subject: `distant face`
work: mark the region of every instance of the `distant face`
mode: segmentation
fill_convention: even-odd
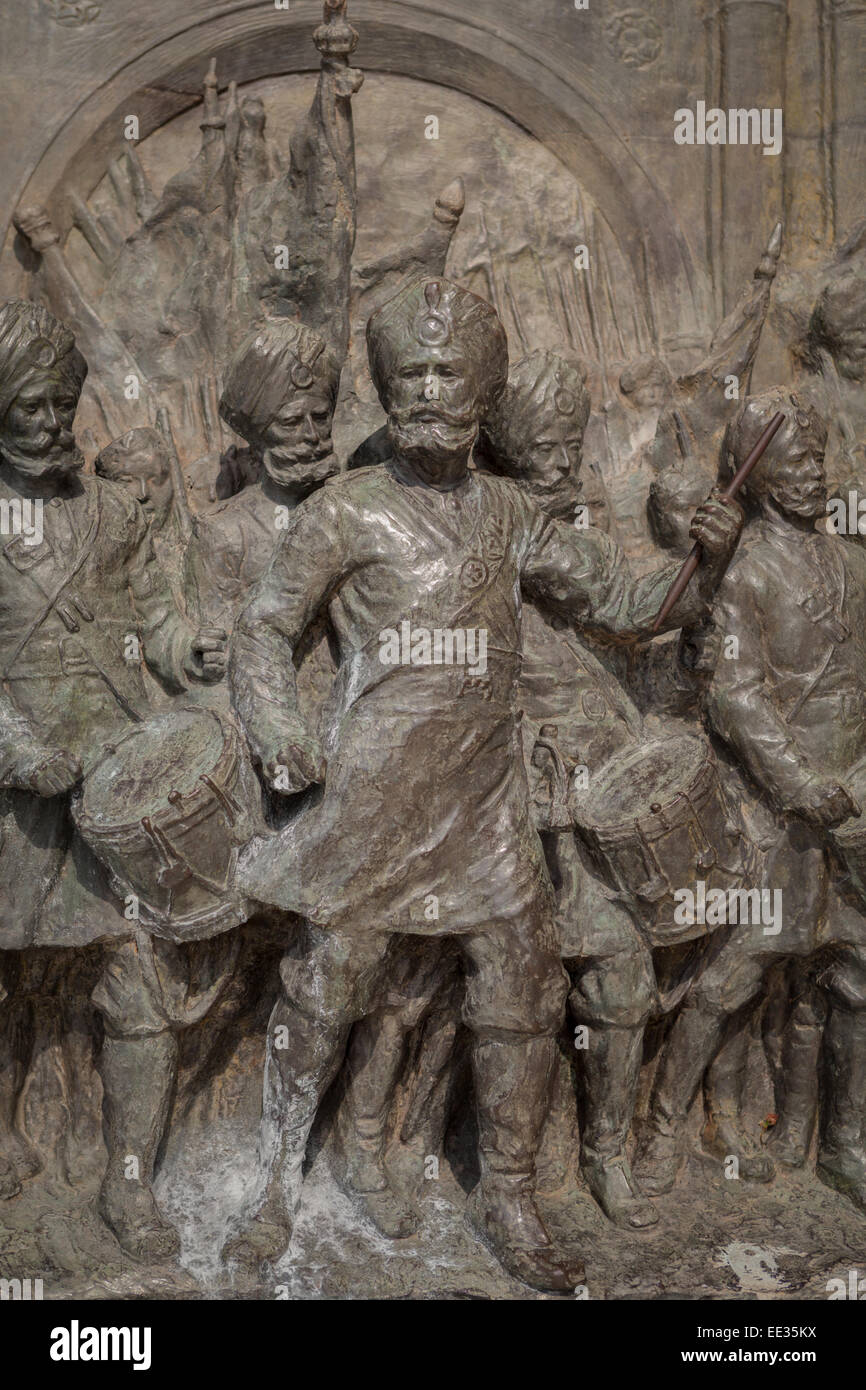
[[[314,383],[310,389],[293,391],[263,431],[258,442],[263,454],[267,472],[278,483],[310,489],[323,482],[337,470],[331,434],[333,414],[333,402],[326,390]]]
[[[427,348],[420,345],[410,349],[389,380],[387,405],[390,437],[403,457],[423,456],[427,463],[448,459],[471,449],[476,437],[482,408],[480,398],[477,371],[456,345],[449,344],[441,348]]]
[[[630,373],[633,384],[629,392],[622,388],[626,401],[634,408],[644,410],[661,407],[668,397],[672,383],[668,372],[663,363],[657,358],[642,367]]]
[[[769,446],[760,465],[763,476],[761,481],[765,494],[769,496],[784,515],[809,522],[823,515],[826,509],[827,491],[824,457],[824,441],[810,433],[801,432],[777,445],[776,439]]]
[[[0,427],[0,451],[19,472],[35,478],[58,479],[78,472],[83,466],[83,458],[75,443],[73,425],[79,394],[77,389],[57,373],[42,372],[34,374],[18,394],[8,409]]]
[[[133,444],[127,452],[115,456],[109,466],[101,469],[104,475],[123,485],[141,505],[149,521],[159,526],[165,519],[171,506],[173,487],[168,458],[161,449]]]
[[[553,516],[572,521],[580,499],[581,485],[579,476],[582,458],[583,431],[577,414],[564,415],[549,409],[540,416],[536,436],[528,442],[518,462],[519,469],[527,490],[542,510]]]
[[[667,393],[665,384],[655,380],[649,380],[639,385],[632,393],[630,399],[638,409],[648,409],[661,406],[664,402]]]

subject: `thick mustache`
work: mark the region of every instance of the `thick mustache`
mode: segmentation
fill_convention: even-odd
[[[297,446],[293,448],[278,448],[269,450],[277,459],[285,461],[314,462],[331,456],[333,449],[329,440],[327,446],[319,447],[313,446],[309,447]]]
[[[428,403],[392,412],[392,420],[400,427],[414,423],[448,424],[460,427],[467,427],[475,423],[474,413],[467,411],[459,412]]]
[[[44,432],[32,441],[32,449],[44,452],[66,452],[75,447],[75,438],[72,432],[62,431],[56,435]]]

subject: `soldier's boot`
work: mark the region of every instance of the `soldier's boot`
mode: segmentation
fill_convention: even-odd
[[[389,1112],[405,1049],[406,1030],[399,1016],[391,1012],[363,1019],[355,1028],[348,1056],[348,1083],[339,1114],[338,1133],[343,1160],[340,1184],[383,1235],[390,1238],[402,1238],[414,1234],[420,1223],[419,1212],[393,1187],[385,1162]]]
[[[768,1136],[767,1147],[775,1161],[786,1167],[799,1168],[805,1164],[810,1148],[817,1113],[819,1081],[818,1076],[823,1034],[822,1025],[813,1008],[807,1005],[805,1009],[796,1008],[783,1036],[782,1059],[783,1088],[780,1119]]]
[[[821,1181],[848,1197],[857,1208],[866,1214],[866,1154],[863,1141],[864,1097],[866,1093],[866,1013],[835,1007],[830,1010],[824,1037],[828,1082],[828,1113],[818,1154],[816,1172]]]
[[[439,1165],[443,1157],[452,1089],[458,1079],[470,1087],[465,1049],[456,1044],[459,1027],[459,1003],[452,992],[440,1007],[436,1008],[425,1022],[409,1080],[410,1098],[399,1134],[388,1155],[389,1170],[402,1191],[414,1202],[421,1202],[430,1181],[438,1177]]]
[[[630,1027],[598,1026],[591,1030],[589,1046],[582,1056],[585,1085],[581,1168],[590,1191],[607,1217],[616,1225],[630,1229],[646,1229],[658,1223],[658,1212],[642,1191],[633,1173],[625,1152],[634,1112],[641,1061],[644,1025]]]
[[[660,1196],[672,1189],[686,1157],[686,1123],[690,1106],[706,1069],[719,1047],[725,1028],[725,1016],[697,1003],[685,1007],[675,1022],[664,1049],[655,1083],[649,1116],[642,1127],[635,1154],[634,1169],[643,1192],[649,1196]]]
[[[772,1161],[743,1129],[740,1116],[740,1096],[741,1084],[748,1060],[750,1035],[748,1027],[742,1027],[725,1041],[707,1072],[704,1085],[705,1122],[702,1133],[702,1146],[707,1153],[723,1160],[737,1158],[739,1178],[750,1181],[770,1182],[776,1174]]]
[[[343,1057],[349,1024],[308,1018],[283,997],[274,1006],[269,1025],[269,1035],[273,1040],[279,1028],[286,1030],[285,1046],[271,1049],[266,1065],[266,1091],[263,1107],[263,1150],[270,1150],[270,1170],[263,1197],[251,1215],[242,1216],[239,1229],[230,1234],[222,1248],[222,1259],[236,1261],[251,1270],[280,1258],[289,1245],[302,1190],[304,1162],[308,1139],[320,1103],[334,1077]]]
[[[134,1038],[105,1035],[100,1064],[104,1094],[103,1115],[108,1162],[99,1197],[99,1212],[125,1251],[138,1259],[153,1261],[169,1259],[179,1254],[180,1242],[176,1229],[161,1216],[152,1189],[156,1155],[166,1124],[176,1074],[177,1042],[171,1031]]]
[[[478,1112],[481,1177],[467,1204],[466,1220],[507,1272],[531,1287],[546,1291],[571,1293],[586,1280],[583,1261],[555,1247],[535,1206],[535,1160],[547,1106],[555,1044],[549,1037],[474,1038],[473,1061]]]

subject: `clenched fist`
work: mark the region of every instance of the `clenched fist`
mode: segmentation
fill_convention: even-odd
[[[206,627],[200,629],[192,639],[184,664],[185,673],[197,680],[207,683],[214,683],[222,679],[226,672],[228,635],[224,629]]]
[[[326,761],[318,741],[308,735],[303,735],[286,744],[270,759],[262,763],[273,790],[289,795],[300,792],[309,786],[324,783],[326,771]]]
[[[708,499],[697,508],[692,519],[689,533],[692,539],[700,543],[705,557],[710,561],[719,562],[727,559],[732,553],[738,541],[744,520],[743,510],[736,501],[723,501],[719,488],[714,488]]]
[[[23,790],[30,791],[41,797],[50,797],[70,791],[81,779],[83,772],[80,762],[72,753],[60,748],[43,748],[20,760],[15,768],[14,785]]]

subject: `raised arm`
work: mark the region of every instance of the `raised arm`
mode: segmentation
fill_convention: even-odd
[[[529,537],[522,568],[522,583],[528,592],[561,611],[586,628],[619,641],[636,641],[652,636],[652,626],[663,601],[682,564],[678,560],[638,580],[631,575],[625,555],[607,535],[592,528],[581,529],[550,519],[532,507],[527,519]],[[690,533],[704,547],[704,557],[695,575],[670,614],[662,630],[674,629],[697,622],[707,616],[712,596],[739,536],[743,516],[736,504],[724,504],[712,498],[697,509]]]

